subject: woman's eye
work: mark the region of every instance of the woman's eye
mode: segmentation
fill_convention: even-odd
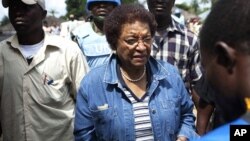
[[[137,43],[137,39],[126,39],[125,42],[130,45],[133,45]]]
[[[153,40],[152,39],[151,37],[147,37],[143,39],[143,42],[145,43],[149,43]]]

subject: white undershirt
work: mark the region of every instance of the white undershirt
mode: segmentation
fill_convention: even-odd
[[[33,55],[34,57],[39,50],[44,44],[44,40],[42,40],[42,41],[36,44],[32,45],[20,45],[20,50],[23,56],[27,59],[33,58]]]

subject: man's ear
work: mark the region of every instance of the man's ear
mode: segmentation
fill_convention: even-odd
[[[235,49],[231,47],[225,43],[220,41],[221,42],[217,42],[215,46],[216,60],[217,63],[225,68],[229,73],[233,73],[233,69],[235,65],[236,61],[236,53]]]
[[[47,10],[43,10],[43,19],[45,19],[47,15]]]

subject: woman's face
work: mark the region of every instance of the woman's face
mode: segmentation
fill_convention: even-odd
[[[150,31],[149,25],[147,23],[139,22],[141,21],[137,21],[133,23],[127,23],[122,26],[120,38],[119,36],[118,41],[117,49],[116,51],[119,58],[122,66],[131,67],[141,67],[145,65],[150,55],[151,50],[152,38]]]

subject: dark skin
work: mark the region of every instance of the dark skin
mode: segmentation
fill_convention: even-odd
[[[112,12],[112,10],[117,6],[114,3],[110,2],[94,2],[90,4],[90,11],[91,11],[93,16],[93,20],[98,29],[103,33],[103,26],[105,17]]]
[[[38,43],[44,39],[44,32],[42,27],[43,25],[43,19],[46,17],[47,11],[43,10],[40,6],[41,5],[36,4],[32,5],[28,5],[24,3],[21,1],[10,1],[9,4],[9,18],[11,23],[15,29],[16,30],[19,43],[25,45],[32,45]]]
[[[175,1],[176,0],[147,0],[148,7],[151,13],[153,13],[156,19],[158,26],[157,24],[157,29],[160,30],[166,29],[171,23],[171,10],[174,5]]]
[[[200,97],[198,105],[199,109],[198,110],[199,114],[197,116],[197,126],[196,124],[197,133],[200,135],[204,135],[207,131],[209,127],[209,123],[210,117],[211,117],[215,107],[213,104],[208,103],[201,98]]]

